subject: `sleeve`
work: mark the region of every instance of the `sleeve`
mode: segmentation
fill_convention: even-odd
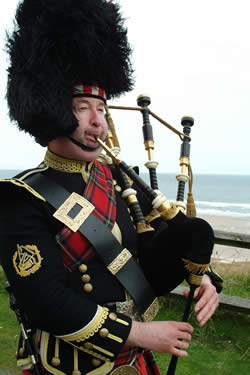
[[[84,293],[67,286],[67,277],[54,234],[51,228],[52,220],[45,216],[46,203],[37,200],[30,193],[11,188],[9,194],[1,201],[0,224],[0,231],[1,243],[0,256],[4,270],[20,305],[28,316],[32,327],[47,331],[73,345],[79,345],[90,337],[93,344],[117,355],[125,343],[131,327],[131,320],[123,315],[111,313],[108,308],[99,305],[89,299]]]

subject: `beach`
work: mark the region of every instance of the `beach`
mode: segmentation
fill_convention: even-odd
[[[220,245],[215,244],[212,256],[212,263],[221,264],[222,268],[227,265],[236,270],[241,269],[250,274],[250,249],[246,249]],[[230,232],[246,234],[250,235],[250,217],[234,217],[228,216],[206,215],[198,215],[197,216],[201,217],[210,223],[214,230],[220,230]]]

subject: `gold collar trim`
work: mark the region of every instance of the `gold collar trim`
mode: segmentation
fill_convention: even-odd
[[[86,161],[67,159],[54,153],[49,150],[48,149],[45,155],[44,162],[47,166],[59,171],[61,171],[69,173],[81,173],[87,169],[85,168],[87,168],[89,172],[91,167],[93,163],[93,162],[89,163],[88,165]]]

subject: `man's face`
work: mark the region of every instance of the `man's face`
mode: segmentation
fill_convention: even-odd
[[[101,99],[90,97],[76,97],[72,99],[73,111],[78,121],[78,126],[76,130],[72,133],[72,137],[84,145],[88,147],[92,148],[92,151],[82,150],[77,146],[81,155],[81,159],[88,161],[92,161],[98,157],[102,150],[95,138],[96,136],[103,140],[105,139],[107,133],[108,127],[106,120],[104,116],[104,103]]]

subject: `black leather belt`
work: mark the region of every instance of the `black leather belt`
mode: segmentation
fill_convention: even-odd
[[[125,252],[125,256],[130,253],[125,249],[121,245],[110,231],[106,225],[96,218],[93,214],[89,214],[85,221],[80,225],[79,230],[84,237],[88,239],[95,249],[100,258],[105,265],[127,290],[136,303],[141,314],[143,314],[152,304],[156,297],[152,289],[139,266],[132,256],[127,259],[120,269],[118,268],[117,272],[113,273],[110,265],[115,262],[118,257],[118,264],[119,262],[119,256]],[[72,195],[63,187],[55,182],[47,176],[41,173],[37,173],[26,178],[25,182],[46,199],[49,204],[56,209],[59,209],[64,202]]]

